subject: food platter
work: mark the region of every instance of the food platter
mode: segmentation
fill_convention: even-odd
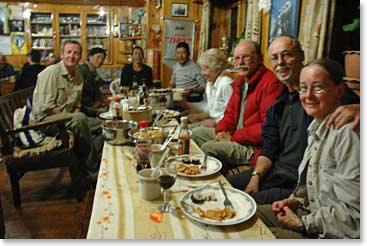
[[[196,177],[203,177],[211,175],[216,173],[220,171],[222,167],[222,163],[217,159],[213,157],[208,156],[207,159],[206,164],[206,168],[201,168],[202,166],[203,158],[204,160],[203,155],[181,155],[174,157],[170,162],[174,162],[178,165],[182,164],[188,166],[196,166],[192,164],[187,164],[183,163],[183,159],[189,158],[191,161],[195,159],[199,160],[200,163],[197,165],[200,169],[200,173],[196,174],[187,174],[183,172],[179,172],[178,170],[177,174],[178,176],[191,177],[195,178]]]
[[[209,225],[224,226],[239,224],[248,220],[255,214],[256,210],[256,203],[252,197],[246,193],[240,190],[228,187],[224,187],[227,194],[229,200],[232,202],[233,208],[235,212],[235,216],[231,218],[224,219],[220,221],[204,217],[200,217],[196,210],[199,208],[204,211],[208,211],[210,209],[224,209],[224,196],[219,186],[220,185],[206,185],[192,190],[183,195],[180,200],[180,204],[183,212],[187,217],[195,221]],[[198,192],[205,194],[211,194],[209,195],[216,198],[212,201],[206,201],[200,204],[194,203],[192,200],[192,195]]]
[[[112,120],[113,118],[112,111],[106,111],[108,112],[104,112],[100,114],[99,113],[99,118],[103,119],[104,120]]]

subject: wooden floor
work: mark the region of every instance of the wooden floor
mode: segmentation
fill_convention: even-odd
[[[86,238],[89,221],[93,202],[94,192],[90,191],[87,193],[83,202],[79,203],[70,195],[70,177],[67,169],[53,169],[27,173],[21,180],[21,188],[22,204],[21,208],[16,209],[13,205],[9,179],[3,163],[0,166],[0,189],[4,215],[5,219],[6,234],[5,239],[12,239],[20,238],[25,239],[29,238],[44,239],[75,239]]]

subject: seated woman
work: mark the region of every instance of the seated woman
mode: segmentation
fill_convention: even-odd
[[[14,90],[15,91],[26,88],[31,87],[36,85],[37,79],[38,74],[45,68],[45,66],[40,64],[41,59],[41,55],[39,51],[35,50],[32,49],[31,52],[26,55],[27,59],[28,62],[24,65],[19,75],[17,76],[15,85]]]
[[[360,238],[360,138],[358,133],[352,130],[352,122],[338,129],[325,127],[330,114],[340,105],[339,100],[342,96],[344,91],[343,72],[338,62],[326,59],[317,59],[305,66],[301,71],[299,91],[301,103],[307,114],[315,118],[308,128],[309,135],[308,140],[308,146],[304,154],[303,160],[299,168],[299,179],[297,187],[289,198],[275,202],[271,205],[259,206],[258,213],[262,219],[272,230],[277,238]]]
[[[148,88],[153,86],[153,73],[151,68],[147,65],[143,63],[144,61],[144,53],[143,49],[139,46],[135,46],[132,51],[132,61],[134,61],[130,64],[127,64],[123,67],[121,75],[120,86],[126,86],[130,87],[131,90],[134,85],[134,82],[136,82],[137,86],[145,84]]]
[[[227,60],[225,55],[218,49],[212,48],[202,53],[198,59],[198,63],[201,68],[201,72],[204,76],[207,82],[205,91],[208,105],[207,110],[206,118],[199,122],[194,123],[190,127],[200,126],[203,127],[215,127],[218,121],[222,119],[227,105],[232,93],[232,89],[231,84],[233,79],[223,74],[224,69],[227,67]]]
[[[81,103],[81,111],[88,116],[95,117],[101,113],[107,111],[107,107],[108,105],[107,101],[104,101],[101,94],[100,89],[104,81],[100,77],[97,72],[97,68],[100,68],[103,64],[106,57],[106,51],[101,48],[95,47],[90,50],[88,54],[88,60],[84,63],[77,65],[76,69],[82,76],[84,80],[82,96]]]

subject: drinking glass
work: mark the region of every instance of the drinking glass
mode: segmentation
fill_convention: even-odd
[[[174,211],[175,209],[167,200],[168,191],[174,184],[176,179],[177,173],[176,165],[172,163],[170,163],[160,168],[160,171],[158,180],[160,185],[163,190],[163,197],[164,201],[163,202],[158,208],[159,211],[165,213],[170,213]]]

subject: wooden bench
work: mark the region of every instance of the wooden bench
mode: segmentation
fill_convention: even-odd
[[[71,117],[50,121],[42,122],[14,129],[13,120],[14,111],[26,105],[27,98],[33,94],[33,88],[26,88],[4,96],[0,96],[0,135],[2,144],[1,151],[10,178],[13,196],[14,204],[17,208],[21,204],[20,193],[20,188],[19,181],[26,172],[54,168],[69,167],[71,177],[72,181],[73,191],[78,201],[83,201],[84,190],[81,189],[82,185],[79,183],[84,181],[83,177],[79,168],[80,162],[76,154],[74,146],[74,137],[72,133],[66,129],[66,123],[71,120]],[[14,155],[15,149],[19,149],[23,150],[25,146],[21,146],[18,137],[18,133],[33,130],[44,130],[49,127],[58,130],[57,137],[62,142],[61,146],[51,150],[45,151],[44,150],[34,155],[27,154],[23,156],[19,155]],[[34,149],[40,146],[35,146]]]

